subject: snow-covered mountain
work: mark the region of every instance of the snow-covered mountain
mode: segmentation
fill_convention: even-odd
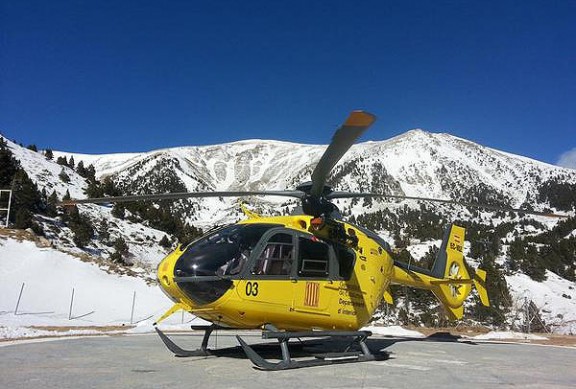
[[[339,190],[363,191],[484,202],[495,202],[514,207],[528,204],[536,209],[551,208],[538,200],[539,190],[542,184],[550,180],[576,184],[576,171],[551,165],[482,146],[472,142],[446,134],[435,134],[419,130],[412,130],[404,134],[385,141],[361,143],[353,146],[335,168],[329,183]],[[310,179],[310,174],[326,147],[274,141],[251,140],[212,146],[171,148],[143,153],[100,155],[86,155],[55,152],[56,156],[73,156],[76,162],[83,160],[85,165],[93,164],[99,177],[109,176],[128,193],[136,194],[165,192],[167,187],[190,191],[263,190],[293,189],[299,184]],[[189,221],[205,227],[216,222],[232,221],[240,217],[234,205],[237,199],[192,199],[194,212],[187,215]],[[264,200],[250,199],[250,201],[270,203],[276,207],[287,202],[285,198],[270,198]],[[362,206],[354,208],[353,213],[367,212]]]

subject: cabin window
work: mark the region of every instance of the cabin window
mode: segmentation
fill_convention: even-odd
[[[258,275],[277,276],[283,276],[291,274],[294,255],[294,247],[292,235],[285,233],[278,233],[271,236],[259,256],[252,269],[252,274]]]
[[[319,277],[324,278],[328,276],[329,272],[329,262],[330,258],[328,245],[322,242],[305,238],[299,238],[299,262],[298,275],[302,277]]]

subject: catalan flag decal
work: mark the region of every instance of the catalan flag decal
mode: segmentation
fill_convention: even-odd
[[[319,283],[317,282],[306,282],[306,288],[304,298],[304,304],[305,306],[314,307],[318,307],[319,299]]]

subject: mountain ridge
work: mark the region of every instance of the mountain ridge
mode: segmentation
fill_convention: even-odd
[[[123,158],[132,159],[136,157],[173,151],[185,151],[201,149],[211,149],[239,145],[245,145],[272,144],[288,146],[321,147],[327,147],[329,143],[323,144],[311,144],[269,139],[258,139],[250,139],[227,142],[216,144],[198,146],[194,145],[168,147],[139,152],[130,152],[96,153],[96,154],[61,151],[54,150],[54,156],[72,156],[77,160],[83,160],[91,164],[95,160],[103,159],[107,162],[111,159],[121,160]],[[553,168],[558,168],[570,171],[574,171],[574,169],[563,167],[518,154],[483,145],[465,138],[459,137],[446,132],[432,132],[419,128],[415,128],[390,138],[382,140],[369,140],[358,143],[352,146],[352,150],[358,147],[386,144],[402,139],[425,135],[435,138],[444,137],[475,145],[507,156],[524,160],[527,162],[540,164]]]
[[[524,204],[539,210],[549,207],[536,201],[540,185],[549,180],[576,183],[576,171],[488,147],[445,133],[431,133],[421,129],[413,129],[384,141],[369,141],[355,144],[336,166],[328,182],[339,190],[380,192],[385,191],[390,194],[423,197],[449,198],[461,201],[476,202],[484,200],[469,194],[488,189],[497,193],[502,205],[518,208]],[[198,146],[182,146],[139,153],[121,153],[92,155],[54,152],[54,156],[73,156],[75,160],[93,164],[98,178],[110,177],[127,194],[159,193],[168,181],[182,191],[273,190],[293,189],[299,184],[308,180],[315,164],[327,146],[271,140],[243,140],[218,145]],[[197,199],[198,211],[213,214],[214,202],[208,199]],[[199,223],[204,227],[209,223],[197,215],[186,215],[189,221]],[[263,201],[278,205],[286,203],[286,199],[270,198]],[[221,205],[228,209],[233,203],[225,198]],[[239,216],[235,213],[223,218],[229,221]]]

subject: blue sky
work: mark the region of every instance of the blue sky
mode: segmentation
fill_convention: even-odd
[[[368,109],[380,118],[362,140],[382,140],[414,128],[454,134],[495,148],[555,164],[562,154],[576,148],[576,1],[297,1],[48,1],[4,0],[0,6],[0,131],[10,139],[44,148],[87,153],[142,151],[172,146],[213,144],[244,139],[275,139],[326,145],[334,130],[352,109]]]

